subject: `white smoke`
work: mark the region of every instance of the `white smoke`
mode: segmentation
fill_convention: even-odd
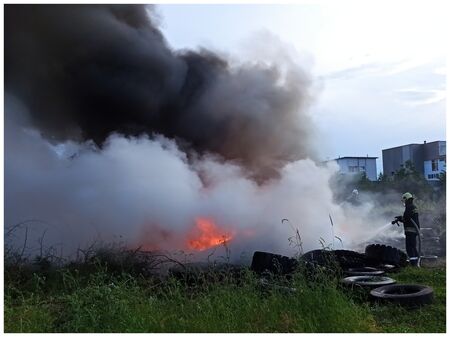
[[[369,202],[356,207],[349,204],[337,205],[333,201],[330,179],[337,169],[335,164],[322,165],[308,159],[291,162],[283,167],[278,178],[259,184],[247,177],[241,167],[211,155],[206,155],[189,161],[186,154],[181,152],[174,141],[161,136],[129,138],[116,134],[111,135],[101,150],[90,143],[76,143],[72,142],[52,144],[27,125],[25,109],[10,96],[6,96],[5,145],[5,223],[6,227],[31,219],[38,220],[28,224],[27,241],[31,253],[45,230],[45,245],[63,247],[65,254],[72,254],[77,247],[82,247],[97,239],[108,242],[121,241],[130,246],[173,251],[186,248],[186,239],[194,226],[196,217],[208,217],[214,219],[218,227],[235,235],[228,246],[234,258],[258,250],[272,251],[288,255],[298,252],[298,248],[289,244],[289,240],[295,233],[293,228],[298,228],[305,251],[327,245],[338,249],[355,247],[386,224],[386,219],[374,219],[368,216],[373,206]],[[24,239],[23,232],[15,238],[15,245],[22,245]],[[289,218],[289,223],[280,221]],[[331,227],[330,214],[334,223]]]

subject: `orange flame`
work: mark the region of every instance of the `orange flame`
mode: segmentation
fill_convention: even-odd
[[[191,237],[188,241],[188,246],[189,248],[201,251],[218,245],[226,243],[232,239],[232,235],[228,233],[228,234],[218,228],[213,219],[207,218],[199,217],[195,219],[196,227],[192,233]]]

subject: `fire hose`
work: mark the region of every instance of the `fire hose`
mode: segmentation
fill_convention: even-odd
[[[413,224],[417,233],[418,237],[418,255],[417,260],[418,258],[417,265],[419,267],[420,267],[421,257],[422,257],[421,246],[422,246],[420,229],[416,222],[415,223],[414,219],[410,219]],[[397,220],[392,221],[392,224],[396,224],[399,226],[400,226],[398,222],[400,221],[401,217],[399,216],[395,218]]]
[[[420,267],[420,264],[422,255],[421,248],[421,236],[420,229],[416,222],[412,219],[411,220],[411,221],[415,227],[416,231],[418,235],[418,259],[417,266]]]

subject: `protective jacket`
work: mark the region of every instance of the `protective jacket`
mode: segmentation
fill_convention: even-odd
[[[404,215],[403,213],[402,219],[404,226],[405,233],[406,232],[412,232],[417,233],[417,231],[412,221],[413,220],[417,225],[420,229],[419,216],[418,209],[416,205],[415,206],[412,199],[406,201]]]

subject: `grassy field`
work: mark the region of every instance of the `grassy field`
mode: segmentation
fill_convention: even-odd
[[[112,274],[105,266],[97,265],[88,272],[70,268],[36,273],[24,268],[6,268],[5,273],[5,332],[445,332],[445,268],[421,269],[407,268],[391,276],[401,283],[417,283],[432,286],[435,293],[434,303],[417,309],[406,309],[399,307],[372,303],[341,288],[337,279],[329,275],[320,275],[315,281],[307,280],[300,271],[291,281],[274,281],[277,287],[262,287],[257,278],[249,271],[244,271],[238,280],[222,275],[219,281],[199,279],[195,282],[188,283],[171,278],[162,282],[155,279],[146,279],[126,274]]]
[[[373,306],[369,308],[370,313],[372,314],[383,332],[390,332],[395,333],[404,332],[408,333],[419,332],[446,332],[446,277],[445,268],[435,268],[431,269],[419,268],[408,268],[400,273],[392,275],[399,283],[406,283],[421,284],[431,286],[434,291],[434,300],[433,304],[414,310],[391,306]]]

